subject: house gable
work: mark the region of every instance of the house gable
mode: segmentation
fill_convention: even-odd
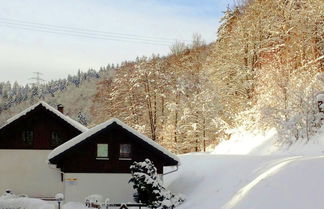
[[[114,119],[99,125],[82,134],[69,141],[52,151],[49,156],[49,162],[52,164],[56,164],[63,172],[72,173],[130,173],[130,165],[135,161],[142,161],[148,158],[152,160],[157,168],[159,173],[163,173],[163,166],[169,166],[178,165],[179,163],[177,156],[171,153],[153,141],[135,131],[117,119]],[[97,159],[97,144],[108,144],[108,159]],[[131,146],[131,159],[120,159],[120,144],[127,144]]]
[[[80,134],[84,131],[88,129],[77,122],[66,116],[44,102],[40,102],[34,105],[8,120],[6,124],[0,128],[0,149],[53,149],[59,145]],[[32,139],[30,143],[26,143],[24,140],[24,133],[29,131]],[[59,139],[57,144],[53,144],[53,138],[52,134],[56,134]]]

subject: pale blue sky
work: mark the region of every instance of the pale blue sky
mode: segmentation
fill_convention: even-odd
[[[213,41],[216,37],[216,33],[220,18],[232,0],[121,0],[16,0],[0,0],[0,81],[13,80],[28,84],[28,78],[32,76],[32,72],[38,71],[44,73],[43,78],[47,80],[63,78],[70,74],[74,74],[78,69],[85,70],[89,68],[98,68],[109,63],[118,63],[124,60],[132,60],[137,56],[149,56],[153,53],[164,55],[169,52],[169,42],[159,46],[163,40],[159,39],[158,45],[147,44],[147,36],[172,39],[190,40],[193,33],[200,33],[207,42]],[[23,27],[25,23],[21,21],[50,25],[79,28],[83,29],[117,33],[128,34],[126,39],[116,41],[107,39],[119,39],[125,35],[113,34],[113,38],[98,39],[75,36],[69,34],[56,34],[52,32],[42,32]]]

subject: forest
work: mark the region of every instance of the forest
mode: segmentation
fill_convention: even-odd
[[[67,78],[40,84],[22,85],[5,82],[0,83],[0,124],[10,117],[39,100],[43,100],[54,106],[58,104],[64,104],[66,114],[89,127],[114,117],[118,118],[176,153],[208,151],[221,141],[229,139],[232,133],[240,130],[263,131],[276,128],[279,138],[278,143],[291,144],[298,140],[308,141],[321,125],[324,117],[318,102],[324,101],[321,97],[324,85],[324,4],[323,0],[246,0],[228,8],[223,17],[214,42],[206,44],[200,34],[194,34],[190,45],[176,41],[170,48],[170,52],[167,56],[153,55],[149,57],[138,57],[132,61],[126,61],[118,65],[108,65],[97,70],[92,69]]]

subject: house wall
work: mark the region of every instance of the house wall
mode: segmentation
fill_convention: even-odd
[[[51,145],[51,135],[52,131],[58,132],[61,136],[62,140],[61,144],[80,134],[81,132],[42,106],[38,106],[32,111],[23,116],[0,130],[0,149],[53,149],[56,147]],[[33,145],[28,145],[23,142],[22,133],[26,130],[32,130],[34,134]]]
[[[84,198],[92,194],[97,194],[102,195],[104,199],[109,198],[111,203],[115,203],[134,202],[133,198],[134,188],[133,190],[132,185],[127,182],[130,180],[131,176],[130,174],[115,173],[115,174],[110,173],[110,174],[83,173],[82,173],[68,173],[64,174],[65,183],[65,202],[84,202]],[[77,179],[74,181],[70,181],[67,179]]]
[[[0,149],[0,194],[2,194],[5,190],[10,189],[16,194],[26,194],[31,197],[54,197],[55,194],[63,192],[63,182],[61,182],[61,176],[57,169],[53,169],[47,164],[46,160],[48,155],[51,150],[15,150],[5,149],[7,150]]]

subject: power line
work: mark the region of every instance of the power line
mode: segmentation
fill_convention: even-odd
[[[168,46],[172,43],[170,42],[169,44],[165,43],[154,42],[147,40],[149,41],[137,40],[131,40],[114,38],[110,38],[102,36],[98,36],[82,34],[76,32],[72,32],[56,31],[48,29],[37,28],[26,26],[12,25],[8,24],[4,24],[0,23],[0,27],[6,27],[20,29],[29,31],[33,31],[44,32],[53,34],[64,35],[79,37],[95,39],[107,40],[114,41],[126,42],[133,43],[139,43],[144,44],[157,45]]]
[[[34,29],[47,30],[59,32],[75,34],[79,34],[89,36],[103,37],[114,38],[128,39],[133,40],[148,41],[166,43],[170,43],[170,41],[160,40],[155,40],[139,38],[124,37],[113,35],[109,35],[101,34],[90,32],[86,32],[69,29],[51,28],[53,27],[43,26],[37,26],[20,23],[14,23],[3,21],[0,20],[0,23],[7,25],[21,27]]]
[[[81,34],[71,33],[57,32],[59,31],[45,30],[41,29],[24,27],[8,25],[2,25],[0,22],[0,27],[6,27],[19,29],[23,30],[32,31],[44,32],[52,34],[65,35],[77,37],[87,38],[104,40],[115,41],[123,42],[136,43],[153,45],[168,46],[170,46],[167,44],[158,43],[152,42],[134,41],[129,40],[117,39],[101,37],[91,36]]]
[[[61,26],[44,24],[37,23],[17,20],[13,20],[5,18],[0,18],[0,26],[4,27],[15,28],[26,30],[31,30],[36,31],[56,34],[73,36],[89,38],[96,39],[101,39],[115,41],[119,41],[135,43],[141,43],[148,44],[169,46],[174,43],[176,39],[156,37],[150,36],[143,36],[131,34],[116,33],[99,31],[97,30],[81,29],[81,28]]]
[[[97,30],[80,28],[76,27],[55,25],[51,24],[45,24],[27,21],[19,20],[15,19],[3,18],[0,17],[0,20],[8,21],[34,25],[41,26],[51,27],[56,28],[63,28],[73,30],[83,31],[100,33],[105,34],[115,35],[128,36],[135,37],[152,39],[159,40],[165,40],[170,41],[179,40],[174,38],[170,38],[151,36],[145,36],[136,34],[122,33],[113,32],[101,31]],[[190,42],[190,40],[180,40],[178,41]]]

